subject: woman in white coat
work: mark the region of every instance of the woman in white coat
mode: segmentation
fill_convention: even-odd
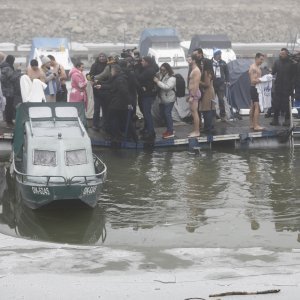
[[[159,89],[158,94],[160,114],[165,121],[168,129],[164,132],[162,137],[166,139],[169,138],[173,138],[174,136],[172,113],[173,106],[176,100],[175,87],[176,89],[176,79],[173,71],[171,67],[168,63],[163,63],[160,68],[159,76],[154,78],[154,81],[157,85]]]

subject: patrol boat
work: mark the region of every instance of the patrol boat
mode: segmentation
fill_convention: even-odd
[[[91,207],[95,207],[97,203],[97,196],[106,178],[107,169],[105,164],[92,151],[91,142],[84,126],[86,122],[83,103],[33,103],[27,102],[19,105],[17,109],[16,121],[13,142],[11,173],[15,179],[17,201],[22,200],[32,209],[36,209],[53,201],[79,199]]]

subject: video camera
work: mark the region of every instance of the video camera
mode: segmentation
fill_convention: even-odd
[[[134,49],[123,49],[121,54],[121,58],[134,57],[134,58],[136,57],[136,53],[137,53],[139,57],[139,53],[136,47],[132,48]]]
[[[292,53],[289,52],[288,55],[289,59],[294,63],[299,63],[300,61],[300,52]]]

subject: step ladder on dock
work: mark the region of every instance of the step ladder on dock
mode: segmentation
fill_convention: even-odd
[[[291,135],[291,146],[294,147],[300,147],[300,102],[295,100],[292,106],[292,101],[290,101],[290,117]]]

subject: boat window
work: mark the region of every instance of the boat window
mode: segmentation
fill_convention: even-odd
[[[173,56],[173,60],[176,62],[184,62],[185,60],[185,58],[183,57],[176,57],[178,56],[174,57]]]
[[[56,166],[56,153],[55,151],[43,150],[39,150],[35,149],[34,152],[34,159],[33,164],[35,165],[52,166]]]
[[[159,59],[158,57],[158,62],[171,62],[171,57],[160,57]]]
[[[81,149],[77,150],[72,150],[66,151],[66,165],[69,166],[76,165],[87,164],[87,159],[86,150],[84,149]]]
[[[29,107],[29,117],[32,118],[51,118],[52,116],[52,112],[50,107],[44,107],[40,106],[38,107]]]
[[[57,117],[64,118],[77,118],[78,116],[78,112],[76,107],[55,107],[55,113]]]

